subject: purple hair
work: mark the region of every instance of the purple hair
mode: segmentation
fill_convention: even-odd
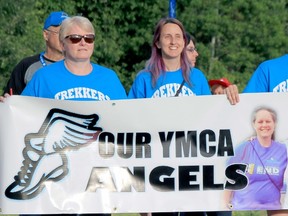
[[[161,51],[156,45],[160,38],[160,35],[164,25],[168,23],[170,23],[178,25],[182,31],[183,35],[184,43],[184,48],[181,54],[180,62],[183,76],[184,80],[191,86],[191,82],[189,78],[191,67],[188,60],[187,55],[185,51],[185,47],[187,46],[187,40],[184,27],[182,23],[178,20],[174,18],[162,18],[160,20],[156,26],[154,33],[152,47],[152,53],[150,59],[147,61],[145,69],[146,71],[150,71],[152,74],[152,85],[155,86],[157,81],[157,80],[161,74],[165,73],[166,71]]]

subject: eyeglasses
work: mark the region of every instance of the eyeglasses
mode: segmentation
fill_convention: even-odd
[[[196,47],[192,48],[186,48],[187,51],[193,53],[193,52],[198,50],[197,49]]]
[[[59,34],[59,31],[52,30],[50,29],[46,29],[46,31],[51,32],[55,34]]]
[[[95,35],[91,34],[83,35],[72,34],[74,35],[69,35],[64,38],[67,39],[67,38],[72,42],[70,43],[75,44],[79,43],[82,39],[83,38],[85,42],[91,44],[93,43],[95,39]]]

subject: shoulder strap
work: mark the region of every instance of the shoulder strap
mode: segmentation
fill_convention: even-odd
[[[180,92],[182,88],[185,83],[185,82],[184,78],[180,86],[175,95],[175,97],[178,97]]]
[[[269,179],[278,190],[281,191],[281,188],[279,188],[272,178],[268,172],[268,171],[265,166],[263,162],[255,148],[254,144],[250,141],[251,146],[252,144],[253,149],[257,156],[257,157],[261,163],[261,164],[265,170],[266,173]]]

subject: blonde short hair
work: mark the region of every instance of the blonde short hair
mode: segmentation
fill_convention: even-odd
[[[69,30],[75,25],[88,32],[90,32],[95,35],[95,31],[93,26],[89,19],[85,17],[81,16],[72,16],[74,17],[69,17],[64,20],[61,25],[59,33],[59,38],[60,42],[63,42],[64,40],[68,35]]]

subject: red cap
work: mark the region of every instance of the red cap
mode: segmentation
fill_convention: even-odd
[[[208,82],[210,86],[211,87],[216,84],[221,85],[225,87],[227,87],[232,84],[227,80],[229,79],[226,78],[220,78],[222,79],[214,80],[209,80],[209,82]]]

